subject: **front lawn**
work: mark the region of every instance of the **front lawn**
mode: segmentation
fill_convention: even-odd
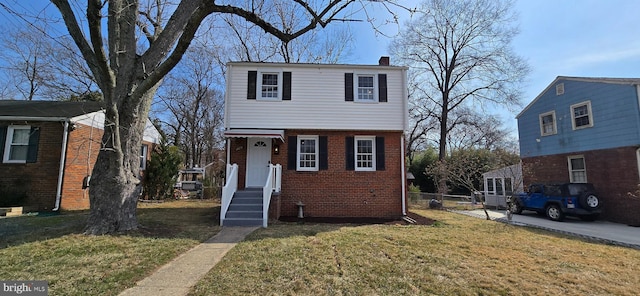
[[[81,234],[87,217],[87,212],[72,212],[50,216],[32,216],[0,219],[0,256],[2,263],[0,270],[0,280],[45,280],[49,282],[49,295],[116,295],[180,254],[212,236],[219,231],[219,205],[211,201],[196,201],[177,201],[155,204],[141,204],[138,210],[138,218],[143,227],[138,231],[124,235],[86,236]]]
[[[433,226],[371,225],[362,226],[346,225],[277,223],[256,231],[233,249],[192,290],[191,295],[635,295],[640,289],[640,251],[632,249],[589,242],[544,231],[512,226],[442,211],[416,210],[419,214],[438,220]]]

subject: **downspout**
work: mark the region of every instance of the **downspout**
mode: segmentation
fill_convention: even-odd
[[[64,172],[66,155],[69,123],[69,119],[64,121],[63,133],[61,153],[60,160],[60,164],[58,177],[55,206],[51,211],[58,211],[60,206],[62,186]]]
[[[407,73],[407,68],[403,68],[401,77],[402,79],[402,98],[404,107],[403,130],[400,141],[401,153],[401,159],[402,193],[401,192],[402,200],[402,212],[403,216],[407,216],[406,205],[406,185],[407,181],[406,178],[405,155],[405,136],[404,131],[406,131],[408,127],[408,96]]]
[[[406,208],[406,182],[405,161],[405,148],[404,133],[403,133],[400,139],[401,151],[401,174],[402,194],[401,192],[402,200],[402,215],[405,216],[407,215]]]

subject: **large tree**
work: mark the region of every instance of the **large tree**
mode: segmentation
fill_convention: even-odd
[[[161,0],[149,1],[156,9],[142,9],[140,0],[88,0],[83,13],[77,12],[67,0],[51,0],[59,10],[70,34],[90,69],[104,97],[106,115],[102,146],[94,168],[90,186],[90,197],[91,209],[85,233],[98,234],[137,229],[136,205],[141,187],[139,177],[139,155],[143,131],[152,100],[160,82],[178,63],[189,46],[203,20],[210,15],[232,15],[253,24],[286,43],[320,26],[324,27],[356,0],[330,0],[317,3],[295,0],[290,3],[298,7],[297,13],[307,21],[294,28],[283,27],[271,20],[277,20],[268,11],[264,14],[257,13],[252,7],[253,1],[239,1],[220,2],[208,0],[184,0],[169,9],[160,5]],[[139,40],[138,33],[146,37]],[[82,13],[86,18],[86,24],[81,17]]]
[[[395,60],[411,67],[411,86],[415,105],[422,106],[423,118],[431,116],[435,118],[439,126],[438,144],[439,148],[439,160],[444,161],[447,154],[447,140],[450,132],[458,125],[468,121],[470,112],[454,112],[464,108],[477,109],[492,105],[503,105],[510,106],[519,103],[522,82],[529,70],[526,62],[512,51],[511,42],[514,36],[518,33],[512,0],[426,0],[412,20],[405,24],[404,28],[391,44],[390,48]]]

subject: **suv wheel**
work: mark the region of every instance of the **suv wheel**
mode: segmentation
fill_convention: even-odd
[[[590,210],[596,209],[600,206],[600,202],[598,197],[595,194],[591,193],[583,193],[579,198],[580,205],[584,208]]]
[[[551,204],[547,206],[546,210],[546,214],[549,219],[555,221],[563,221],[564,217],[564,215],[561,210],[559,206],[555,204]]]
[[[511,202],[510,207],[510,211],[515,214],[521,214],[523,210],[521,205],[520,204],[518,200],[515,200]]]

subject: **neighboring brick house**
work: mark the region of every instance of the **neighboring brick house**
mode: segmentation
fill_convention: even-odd
[[[603,202],[604,211],[601,218],[616,222],[636,225],[640,225],[640,198],[638,194],[640,179],[640,79],[565,77],[559,76],[517,116],[520,142],[520,154],[523,162],[524,182],[526,186],[535,182],[586,182],[593,183]]]
[[[231,196],[223,197],[221,221],[223,225],[258,224],[266,225],[266,207],[270,198],[271,218],[297,216],[299,202],[304,203],[304,217],[376,218],[397,219],[406,214],[406,182],[404,162],[404,134],[407,118],[407,102],[406,67],[389,66],[388,57],[382,57],[379,65],[337,65],[233,62],[228,64],[225,122],[225,135],[227,139],[227,164],[237,164],[237,175],[228,175],[228,181],[237,177],[237,188],[264,188],[266,180],[273,174],[275,191],[280,193],[271,198],[266,192],[253,203],[264,203],[264,209],[243,216],[243,213],[226,213],[233,210],[239,193],[230,201]],[[235,212],[250,212],[249,207],[235,206]],[[250,215],[255,214],[255,220],[251,221]]]
[[[101,103],[91,102],[26,101],[0,100],[0,192],[27,193],[22,205],[29,211],[47,211],[89,209],[88,189],[86,185],[99,151],[103,133],[104,113]],[[159,142],[159,133],[148,120],[143,142],[140,168],[144,169],[153,145]],[[1,195],[0,198],[9,198]]]

